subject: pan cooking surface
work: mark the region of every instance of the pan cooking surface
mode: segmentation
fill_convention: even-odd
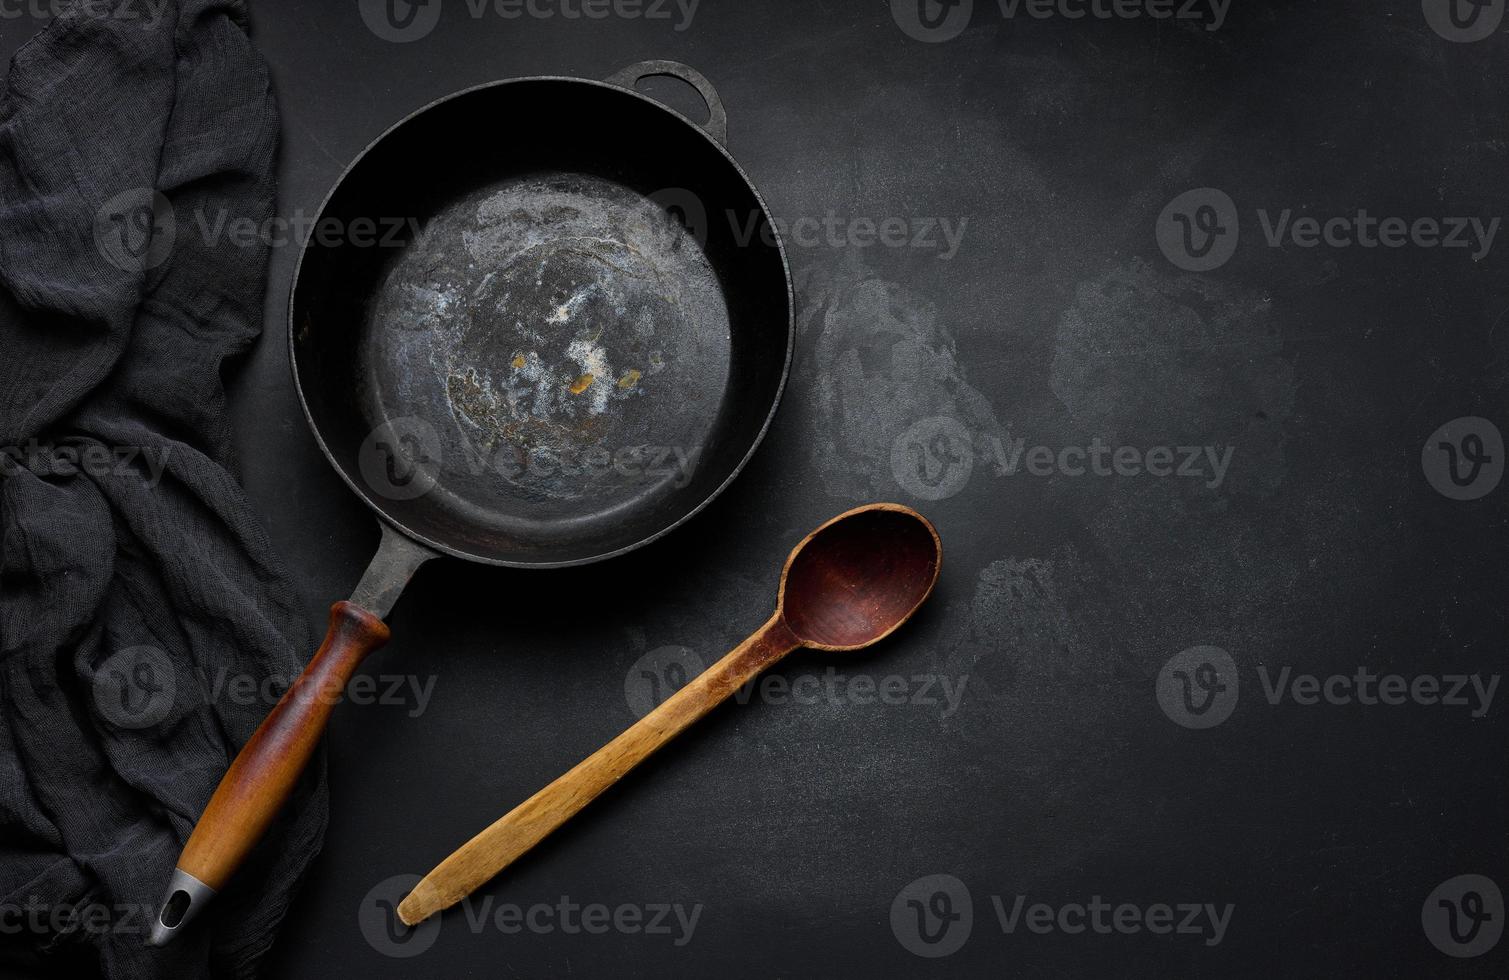
[[[599,176],[567,174],[520,177],[475,190],[438,211],[391,266],[371,303],[362,344],[363,410],[370,425],[420,428],[436,482],[434,503],[470,523],[513,533],[584,531],[580,524],[613,520],[614,511],[668,496],[689,483],[718,419],[730,372],[730,316],[714,270],[696,238],[656,201]]]

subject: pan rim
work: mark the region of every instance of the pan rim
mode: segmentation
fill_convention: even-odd
[[[522,83],[559,82],[590,86],[629,96],[670,115],[697,134],[725,158],[750,191],[771,232],[781,265],[786,295],[786,346],[778,382],[769,408],[747,450],[723,481],[663,528],[621,547],[579,558],[533,561],[479,555],[421,534],[394,518],[351,477],[337,460],[313,416],[300,377],[296,341],[295,305],[309,241],[301,245],[290,282],[287,309],[287,339],[290,370],[304,420],[326,460],[352,491],[379,519],[403,535],[441,554],[496,567],[539,569],[578,567],[598,563],[643,548],[684,525],[715,501],[741,474],[765,440],[784,395],[794,354],[795,336],[795,304],[793,280],[784,240],[762,193],[728,148],[708,131],[677,110],[638,91],[600,80],[560,75],[537,75],[498,79],[454,91],[409,112],[374,138],[343,168],[319,204],[317,219],[322,218],[334,197],[356,169],[378,145],[407,124],[436,107],[474,93]]]

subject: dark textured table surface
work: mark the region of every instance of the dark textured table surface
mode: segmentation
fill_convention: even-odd
[[[1442,2],[1101,3],[1110,16],[983,0],[929,30],[912,1],[608,5],[607,19],[572,18],[577,2],[535,0],[532,10],[433,0],[403,43],[383,39],[382,4],[260,2],[252,21],[282,102],[281,213],[310,217],[347,162],[392,122],[452,90],[516,74],[603,76],[642,58],[674,58],[705,71],[729,108],[730,146],[784,224],[797,291],[798,349],[787,397],[762,451],[734,487],[688,527],[642,552],[588,569],[529,573],[438,561],[422,570],[390,619],[396,639],[367,665],[381,697],[340,708],[329,741],[333,805],[328,841],[268,964],[275,978],[566,976],[1505,976],[1506,794],[1505,613],[1503,448],[1494,434],[1509,421],[1509,240],[1491,238],[1509,207],[1509,38],[1500,0],[1455,27]],[[393,877],[419,872],[633,721],[652,681],[709,663],[767,616],[787,549],[822,518],[871,498],[911,502],[937,522],[947,555],[932,604],[894,640],[862,656],[797,655],[742,703],[722,708],[432,930],[402,941],[376,926]],[[265,338],[232,383],[243,480],[306,596],[312,624],[355,584],[378,538],[374,520],[327,466],[300,416],[287,367],[285,303],[297,249],[275,250]]]

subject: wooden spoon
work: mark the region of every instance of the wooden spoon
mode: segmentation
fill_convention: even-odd
[[[932,525],[912,509],[896,504],[872,504],[847,512],[825,523],[796,546],[783,569],[776,611],[769,621],[724,657],[615,739],[464,844],[422,879],[398,907],[399,918],[410,927],[455,904],[518,859],[633,768],[753,678],[799,647],[831,651],[857,651],[886,637],[912,616],[934,587],[941,565],[941,543]]]

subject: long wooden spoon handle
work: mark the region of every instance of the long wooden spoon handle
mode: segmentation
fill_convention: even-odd
[[[649,756],[753,678],[800,645],[778,613],[757,632],[626,731],[464,844],[422,879],[398,907],[399,919],[411,926],[458,902],[519,858]]]

